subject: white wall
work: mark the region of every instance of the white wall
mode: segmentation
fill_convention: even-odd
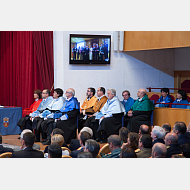
[[[97,31],[93,32],[91,31],[87,32],[67,31],[54,31],[54,88],[60,87],[65,91],[70,87],[74,88],[76,92],[76,96],[80,102],[84,102],[86,91],[88,87],[93,87],[96,89],[101,86],[105,87],[106,89],[111,88],[116,89],[117,95],[119,99],[123,99],[121,95],[122,91],[127,89],[131,92],[131,96],[136,99],[136,95],[139,88],[154,87],[174,87],[174,79],[172,74],[174,70],[174,51],[170,49],[161,51],[155,50],[131,52],[115,52],[113,49],[113,31],[107,31],[99,32]],[[111,35],[111,61],[110,65],[101,66],[85,65],[69,65],[69,33],[102,34]],[[130,53],[134,56],[129,55]]]

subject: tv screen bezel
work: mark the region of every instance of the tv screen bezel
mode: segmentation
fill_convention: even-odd
[[[69,50],[69,64],[74,65],[81,65],[79,64],[86,65],[110,65],[111,55],[111,35],[105,35],[89,34],[70,34],[69,47],[70,45]],[[96,60],[71,60],[71,39],[72,37],[76,37],[80,38],[78,37],[85,38],[109,38],[110,40],[109,55],[109,59],[108,61]]]

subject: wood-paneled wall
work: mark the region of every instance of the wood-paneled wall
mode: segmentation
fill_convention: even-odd
[[[170,48],[185,47],[189,47],[190,45],[190,31],[125,31],[124,34],[124,51],[146,50],[151,49],[159,49]]]

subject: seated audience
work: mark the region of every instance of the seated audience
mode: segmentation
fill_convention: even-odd
[[[151,136],[153,140],[152,147],[155,143],[159,143],[157,142],[165,144],[164,140],[165,136],[165,131],[162,127],[158,126],[154,126],[153,130],[152,128]]]
[[[80,152],[79,154],[78,152],[77,158],[94,158],[92,154],[93,153],[87,152]]]
[[[76,150],[72,151],[71,150],[70,156],[73,158],[77,158],[78,153],[83,152],[85,147],[85,144],[86,140],[91,139],[92,138],[90,134],[88,132],[84,131],[80,133],[79,134],[78,136],[80,144],[81,147]]]
[[[171,132],[171,125],[168,123],[164,123],[162,126],[162,127],[165,131],[165,136],[166,134]]]
[[[119,136],[121,141],[121,146],[123,143],[127,143],[128,135],[130,132],[126,127],[121,127],[123,128],[120,128],[119,132]]]
[[[157,103],[172,103],[173,101],[170,95],[169,94],[169,89],[167,88],[162,88],[161,91],[161,96],[157,101]],[[169,104],[156,104],[155,107],[169,107]]]
[[[107,137],[113,134],[119,134],[119,130],[122,126],[121,122],[122,116],[123,116],[125,112],[125,108],[124,107],[121,103],[116,95],[116,91],[113,89],[108,89],[107,91],[107,95],[108,99],[106,103],[105,103],[103,107],[100,111],[96,116],[95,119],[99,119],[99,126],[97,131],[99,134],[99,138],[97,139],[96,140],[101,143],[106,143],[107,141]]]
[[[177,134],[178,136],[178,142],[181,146],[182,145],[186,143],[190,143],[190,139],[186,132],[186,124],[183,122],[176,122],[173,128],[173,132]]]
[[[155,143],[152,148],[152,158],[165,158],[167,153],[167,149],[165,144],[161,143],[157,142],[159,143]]]
[[[49,145],[48,152],[48,158],[62,158],[62,149],[60,145],[56,143],[54,144]]]
[[[151,157],[152,149],[152,139],[150,135],[149,134],[145,134],[141,136],[139,140],[139,149],[141,150],[136,152],[137,156],[137,158],[147,158]]]
[[[88,152],[92,153],[92,154],[94,158],[98,155],[100,148],[100,147],[99,143],[92,139],[89,139],[85,141],[85,150],[83,151]]]
[[[32,121],[30,119],[31,114],[35,111],[36,111],[42,101],[42,91],[37,89],[38,90],[34,90],[34,96],[35,102],[29,107],[31,108],[25,108],[23,111],[23,115],[22,113],[23,117],[18,121],[17,125],[20,127],[21,131],[25,129],[29,129],[32,130]]]
[[[188,104],[189,102],[188,103],[186,92],[183,90],[178,90],[178,92],[176,96],[177,96],[176,100],[172,103],[183,104]],[[179,108],[186,109],[187,107],[187,105],[172,105],[172,108]]]
[[[128,111],[128,117],[132,117],[131,118],[128,123],[127,128],[132,132],[134,132],[139,133],[139,129],[140,125],[144,124],[149,126],[150,124],[150,119],[152,111],[155,109],[154,106],[154,105],[150,100],[146,94],[146,90],[144,89],[139,89],[137,93],[137,96],[138,98],[132,106],[130,111]]]
[[[111,152],[110,154],[105,154],[107,155],[102,156],[102,158],[120,158],[119,156],[121,152],[121,141],[118,135],[113,135],[109,136],[107,140],[108,140],[109,148]]]
[[[43,152],[36,150],[35,151],[32,147],[34,143],[35,139],[35,135],[34,134],[30,132],[27,132],[23,135],[22,144],[23,149],[19,151],[13,152],[12,156],[10,157],[13,158],[44,158],[44,156]]]
[[[139,131],[139,135],[140,137],[145,134],[149,134],[149,126],[143,124],[143,125],[140,126]]]
[[[190,158],[190,143],[186,143],[181,146],[182,148],[182,153],[184,157],[189,158]]]
[[[138,134],[134,132],[130,132],[128,135],[127,143],[123,143],[122,148],[121,146],[122,149],[125,148],[129,147],[135,149],[133,150],[137,150],[138,149],[139,135]]]
[[[4,147],[2,144],[2,136],[0,133],[0,154],[7,152],[13,152],[13,149],[12,148]]]
[[[167,147],[167,151],[166,158],[171,158],[173,154],[181,154],[182,152],[181,147],[178,143],[178,138],[177,134],[173,133],[168,133],[165,137],[165,144]]]
[[[122,149],[120,154],[120,158],[137,158],[137,156],[134,150],[135,149],[129,148],[125,148],[123,149]]]

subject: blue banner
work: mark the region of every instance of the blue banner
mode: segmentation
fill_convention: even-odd
[[[22,108],[20,107],[12,107],[8,108],[0,108],[0,131],[1,135],[12,135],[21,133],[20,127],[17,125],[18,121],[22,118]]]

